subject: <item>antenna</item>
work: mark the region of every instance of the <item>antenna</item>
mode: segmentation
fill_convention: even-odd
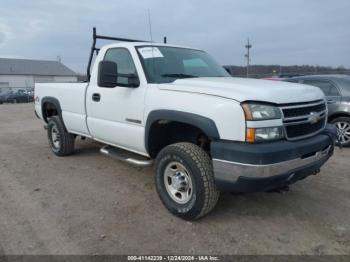
[[[148,9],[148,15],[149,29],[150,36],[151,42],[153,42],[152,29],[151,20],[151,16],[150,9]]]
[[[153,42],[152,30],[151,17],[150,9],[148,7],[148,16],[149,26],[149,30],[150,34],[151,42]],[[155,72],[155,64],[154,59],[153,59],[152,59],[151,63],[152,61],[153,72]],[[152,53],[152,58],[155,58],[154,57],[154,49],[155,48],[151,47]]]

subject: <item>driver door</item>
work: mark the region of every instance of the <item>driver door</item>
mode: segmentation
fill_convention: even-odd
[[[90,109],[87,119],[89,130],[94,139],[142,154],[145,154],[144,139],[144,127],[143,118],[144,108],[145,84],[141,84],[137,87],[132,87],[128,86],[128,79],[127,75],[134,74],[138,77],[138,73],[134,62],[132,53],[127,48],[109,48],[105,54],[103,60],[115,62],[118,67],[118,85],[115,87],[100,87],[96,81],[89,86],[86,99]]]

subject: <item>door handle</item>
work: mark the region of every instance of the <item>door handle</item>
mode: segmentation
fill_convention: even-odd
[[[329,99],[328,101],[327,99],[327,104],[333,104],[337,102],[331,99]]]
[[[96,102],[99,102],[101,97],[99,93],[93,93],[92,96],[92,100]]]

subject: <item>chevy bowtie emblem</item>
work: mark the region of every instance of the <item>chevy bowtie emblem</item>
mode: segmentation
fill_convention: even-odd
[[[311,112],[308,119],[311,124],[314,124],[318,122],[321,118],[319,114],[320,113],[315,112]]]

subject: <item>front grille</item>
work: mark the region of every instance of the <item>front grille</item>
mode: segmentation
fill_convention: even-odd
[[[286,131],[288,138],[294,139],[295,138],[308,135],[313,134],[320,130],[324,127],[326,118],[324,117],[316,123],[314,124],[308,123],[293,125],[286,126]]]
[[[326,107],[324,103],[321,104],[312,106],[297,108],[289,108],[283,109],[283,113],[285,118],[301,116],[309,115],[312,112],[321,112],[325,110],[326,108]]]
[[[304,138],[312,135],[322,131],[326,124],[326,117],[327,112],[325,102],[323,101],[317,101],[313,103],[311,102],[303,104],[295,105],[286,105],[280,106],[283,114],[283,120],[286,138],[290,140],[294,140]]]

